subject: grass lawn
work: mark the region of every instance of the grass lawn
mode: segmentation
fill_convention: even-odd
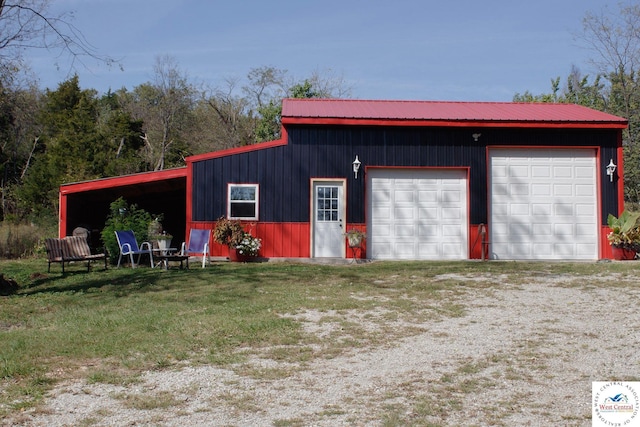
[[[585,263],[489,262],[381,262],[345,265],[325,265],[301,263],[215,263],[205,269],[192,265],[190,270],[137,268],[101,269],[98,264],[88,273],[84,264],[71,265],[64,276],[56,263],[48,274],[43,258],[15,261],[0,261],[0,271],[5,277],[16,281],[20,288],[14,295],[0,297],[0,417],[38,404],[46,392],[61,381],[73,378],[116,384],[133,383],[141,372],[181,365],[210,364],[225,366],[239,364],[252,352],[269,352],[271,358],[296,362],[321,357],[333,357],[355,347],[383,345],[410,333],[411,329],[392,330],[382,320],[376,332],[360,330],[357,325],[344,324],[343,328],[349,331],[349,340],[336,340],[328,351],[315,353],[312,344],[319,338],[306,333],[294,315],[303,311],[329,312],[351,310],[367,312],[379,308],[390,318],[411,322],[447,316],[464,316],[464,307],[456,302],[455,295],[476,287],[500,287],[501,278],[508,277],[512,283],[525,280],[533,275],[569,274],[574,276],[603,277],[611,273],[636,275],[636,262]],[[452,273],[482,275],[490,280],[474,282],[433,278]],[[601,279],[583,286],[616,286]]]

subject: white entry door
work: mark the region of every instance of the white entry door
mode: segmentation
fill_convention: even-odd
[[[344,198],[343,183],[340,181],[316,181],[313,186],[313,257],[330,257],[343,258],[345,255],[345,242],[343,225],[344,213]]]

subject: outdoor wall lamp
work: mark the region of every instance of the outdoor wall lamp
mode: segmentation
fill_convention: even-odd
[[[617,167],[613,162],[612,158],[606,168],[606,173],[610,178],[610,182],[613,182],[614,174],[615,171]]]
[[[353,166],[353,170],[355,179],[357,179],[359,168],[360,170],[361,163],[359,160],[357,154],[352,164]]]

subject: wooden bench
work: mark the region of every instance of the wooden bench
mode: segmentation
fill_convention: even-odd
[[[82,236],[68,236],[64,238],[45,238],[45,246],[47,254],[48,266],[48,272],[50,272],[51,263],[58,262],[62,265],[63,274],[65,270],[65,262],[68,263],[72,261],[87,261],[87,271],[90,270],[91,261],[104,259],[105,270],[107,267],[107,258],[105,253],[96,254],[92,254],[86,238]]]

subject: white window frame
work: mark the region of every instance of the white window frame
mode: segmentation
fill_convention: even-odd
[[[227,218],[235,220],[252,220],[257,221],[259,218],[259,184],[244,184],[228,183],[227,196]],[[231,215],[232,210],[231,208],[233,203],[236,202],[231,199],[232,192],[232,188],[238,188],[236,187],[247,188],[255,188],[255,200],[253,200],[254,206],[255,204],[254,216],[250,217],[240,217]],[[246,203],[251,202],[251,200],[237,200],[237,202],[241,202]]]

